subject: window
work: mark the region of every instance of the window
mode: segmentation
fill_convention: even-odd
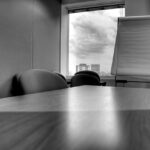
[[[60,71],[63,75],[68,76],[73,76],[76,71],[88,69],[89,70],[93,70],[97,72],[102,76],[106,76],[110,75],[115,43],[117,30],[117,23],[118,17],[122,17],[125,16],[124,0],[116,0],[114,1],[105,1],[101,2],[97,1],[91,1],[81,3],[69,4],[62,5],[61,14],[61,40]]]
[[[108,9],[91,11],[87,11],[74,13],[70,13],[69,16],[69,67],[69,75],[73,75],[76,72],[82,70],[92,70],[96,72],[100,75],[102,76],[106,76],[110,75],[111,71],[111,67],[113,58],[115,42],[117,30],[117,23],[118,17],[120,17],[124,16],[124,8],[111,8],[113,9]]]

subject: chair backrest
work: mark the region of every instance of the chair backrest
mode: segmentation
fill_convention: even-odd
[[[76,74],[76,75],[72,77],[71,82],[71,87],[73,87],[83,85],[100,85],[99,79],[95,76],[92,76],[88,74]]]
[[[67,83],[61,77],[54,73],[49,72],[49,71],[37,69],[33,69],[29,70],[24,72],[25,73],[20,74],[18,78],[22,92],[21,94],[28,94],[32,93],[48,91],[60,89],[67,88]]]
[[[97,77],[100,83],[100,77],[96,72],[88,70],[83,70],[85,71],[80,71],[75,73],[75,75],[82,74],[86,74]]]

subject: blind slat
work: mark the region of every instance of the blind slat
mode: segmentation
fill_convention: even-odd
[[[136,76],[134,75],[140,76],[138,75],[145,76],[150,76],[150,17],[148,16],[146,17],[134,17],[120,18],[118,24],[118,30],[116,43],[114,56],[112,68],[112,74],[117,75],[127,75]]]

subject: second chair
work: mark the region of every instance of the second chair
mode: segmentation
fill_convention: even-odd
[[[71,87],[83,85],[97,85],[101,86],[99,85],[105,86],[106,84],[106,82],[101,83],[100,81],[100,77],[99,76],[96,72],[88,70],[84,70],[86,71],[80,71],[76,73],[75,74],[72,78],[71,81]]]
[[[74,76],[73,76],[71,80],[71,87],[73,87],[83,85],[99,85],[100,83],[97,77],[86,74],[78,74]]]

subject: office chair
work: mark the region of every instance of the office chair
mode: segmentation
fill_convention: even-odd
[[[73,76],[71,80],[71,87],[73,87],[83,85],[100,85],[99,79],[95,76],[94,76],[87,74],[77,74]]]
[[[99,76],[96,72],[88,70],[83,70],[85,71],[80,71],[75,73],[75,75],[82,74],[86,74],[91,75],[97,77],[100,82],[100,77]]]
[[[50,71],[36,69],[32,69],[27,71],[19,75],[18,80],[21,91],[20,89],[20,95],[23,94],[27,94],[41,92],[54,90],[66,88],[68,87],[67,84],[64,79],[61,78],[61,77],[54,73],[48,72]]]
[[[104,86],[106,86],[106,82],[102,82],[100,81],[100,77],[96,72],[89,70],[83,70],[85,71],[80,71],[75,73],[75,75],[82,74],[87,74],[93,76],[95,76],[99,81],[99,85]]]

